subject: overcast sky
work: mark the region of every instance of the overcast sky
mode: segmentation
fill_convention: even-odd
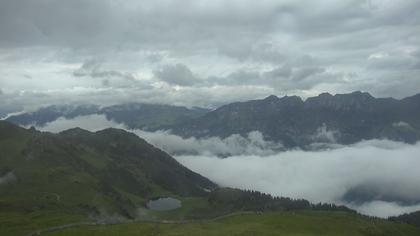
[[[322,1],[270,0],[251,1],[203,0],[140,0],[73,0],[69,1],[49,0],[0,0],[0,96],[3,111],[57,103],[82,102],[87,103],[110,104],[131,101],[164,103],[180,105],[213,107],[232,101],[261,98],[272,94],[310,96],[323,92],[342,93],[357,90],[367,91],[375,96],[400,98],[420,93],[420,0],[326,0]]]

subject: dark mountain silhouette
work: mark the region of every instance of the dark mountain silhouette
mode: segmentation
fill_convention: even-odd
[[[175,106],[134,103],[118,105],[102,108],[93,105],[75,106],[54,106],[43,108],[37,111],[9,117],[8,121],[21,125],[44,125],[60,117],[71,118],[83,115],[94,114],[103,114],[110,120],[124,124],[128,127],[152,131],[162,129],[170,130],[175,134],[185,137],[219,137],[224,138],[234,134],[239,134],[245,136],[252,131],[260,131],[266,139],[271,141],[282,142],[286,148],[295,147],[307,148],[313,143],[328,143],[351,144],[362,140],[377,139],[388,139],[410,143],[420,140],[420,94],[399,100],[392,98],[376,98],[367,93],[358,91],[348,94],[335,94],[323,93],[315,97],[311,97],[304,101],[300,97],[292,96],[279,97],[272,95],[260,100],[254,100],[243,102],[237,102],[225,105],[213,111],[201,108],[188,108]]]
[[[348,94],[341,94],[333,95],[325,93],[309,98],[305,101],[296,96],[287,96],[280,98],[273,95],[261,100],[254,100],[229,104],[221,107],[189,122],[166,127],[176,134],[185,137],[207,137],[212,136],[227,137],[233,134],[245,135],[252,131],[260,131],[269,140],[280,141],[288,147],[304,146],[317,142],[336,142],[342,144],[349,144],[368,139],[388,139],[413,143],[420,139],[420,94],[400,100],[389,98],[375,98],[368,93],[355,92]]]
[[[123,124],[130,128],[134,128],[148,130],[153,130],[160,126],[169,125],[173,125],[178,123],[185,122],[191,119],[199,117],[208,112],[209,110],[202,108],[192,107],[194,108],[188,108],[180,106],[175,106],[155,104],[133,103],[128,103],[101,108],[96,105],[54,105],[41,108],[33,112],[29,112],[17,115],[10,116],[6,120],[18,125],[28,126],[32,125],[39,126],[43,126],[62,117],[63,118],[71,119],[80,116],[99,114],[105,115],[107,119]]]

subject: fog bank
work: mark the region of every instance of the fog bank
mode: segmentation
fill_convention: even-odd
[[[296,198],[304,198],[314,202],[324,202],[344,204],[364,214],[383,217],[409,212],[420,209],[420,172],[418,168],[420,164],[420,143],[412,145],[386,140],[373,140],[360,142],[349,146],[337,145],[333,143],[326,145],[327,149],[312,151],[293,150],[278,152],[282,149],[281,145],[264,140],[260,132],[250,132],[246,138],[235,134],[225,139],[215,138],[184,138],[171,134],[167,131],[147,132],[139,130],[127,130],[136,134],[150,143],[170,153],[180,162],[187,167],[207,177],[220,185],[245,189],[252,189],[278,196],[284,196]],[[102,115],[92,115],[74,118],[70,120],[61,118],[42,127],[36,127],[44,131],[57,132],[75,127],[95,131],[111,127],[123,129],[128,129],[124,126],[108,120]],[[220,158],[220,156],[230,156],[227,158]]]
[[[212,156],[176,156],[177,160],[189,168],[211,179],[220,185],[261,191],[277,196],[284,196],[296,198],[304,198],[314,202],[329,202],[347,205],[365,214],[384,217],[420,209],[420,173],[417,168],[420,164],[420,144],[410,145],[390,141],[372,140],[353,145],[330,150],[312,152],[295,150],[283,152],[264,157],[253,155],[239,155],[223,159]],[[353,197],[347,196],[352,191]],[[363,189],[360,191],[353,191],[356,189]]]
[[[226,156],[246,154],[259,155],[263,156],[268,155],[272,155],[283,148],[282,144],[272,142],[265,140],[263,136],[260,132],[256,131],[251,132],[245,137],[238,135],[232,135],[223,139],[215,137],[205,138],[184,138],[172,134],[168,131],[163,131],[149,132],[136,129],[129,129],[125,126],[109,120],[103,115],[80,116],[73,119],[60,118],[41,127],[35,127],[39,130],[57,133],[71,128],[78,127],[91,131],[96,131],[111,127],[122,129],[132,132],[157,147],[173,155],[182,154],[207,155]]]

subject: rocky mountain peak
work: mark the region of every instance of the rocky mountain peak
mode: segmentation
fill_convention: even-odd
[[[332,95],[328,93],[323,93],[315,97],[308,98],[304,104],[308,107],[321,107],[337,109],[359,109],[363,108],[370,107],[376,99],[368,93],[359,91],[358,91],[347,94],[340,94]]]
[[[371,94],[367,92],[366,92],[357,91],[353,92],[347,95],[354,98],[355,98],[367,100],[371,99],[375,99]]]
[[[271,95],[263,99],[263,101],[277,101],[281,99],[275,95]]]

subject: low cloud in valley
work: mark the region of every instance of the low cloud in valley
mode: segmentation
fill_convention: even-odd
[[[332,144],[325,149],[313,151],[293,150],[285,151],[275,151],[282,148],[281,144],[277,144],[264,140],[260,132],[250,132],[247,137],[235,135],[222,139],[216,137],[199,139],[193,138],[187,139],[171,134],[167,131],[147,132],[139,130],[128,130],[145,139],[150,143],[170,153],[181,163],[187,167],[207,177],[220,185],[245,189],[251,189],[269,193],[276,196],[285,196],[295,198],[304,198],[314,202],[326,202],[344,204],[365,214],[383,217],[409,212],[420,209],[420,173],[417,168],[420,164],[420,143],[412,145],[386,140],[375,140],[365,141],[349,146],[336,145]],[[58,132],[69,128],[78,127],[94,131],[110,127],[126,129],[123,125],[107,120],[103,115],[90,115],[69,120],[62,118],[38,128],[45,131]],[[333,137],[333,133],[325,130],[321,127],[318,134],[324,137]]]

